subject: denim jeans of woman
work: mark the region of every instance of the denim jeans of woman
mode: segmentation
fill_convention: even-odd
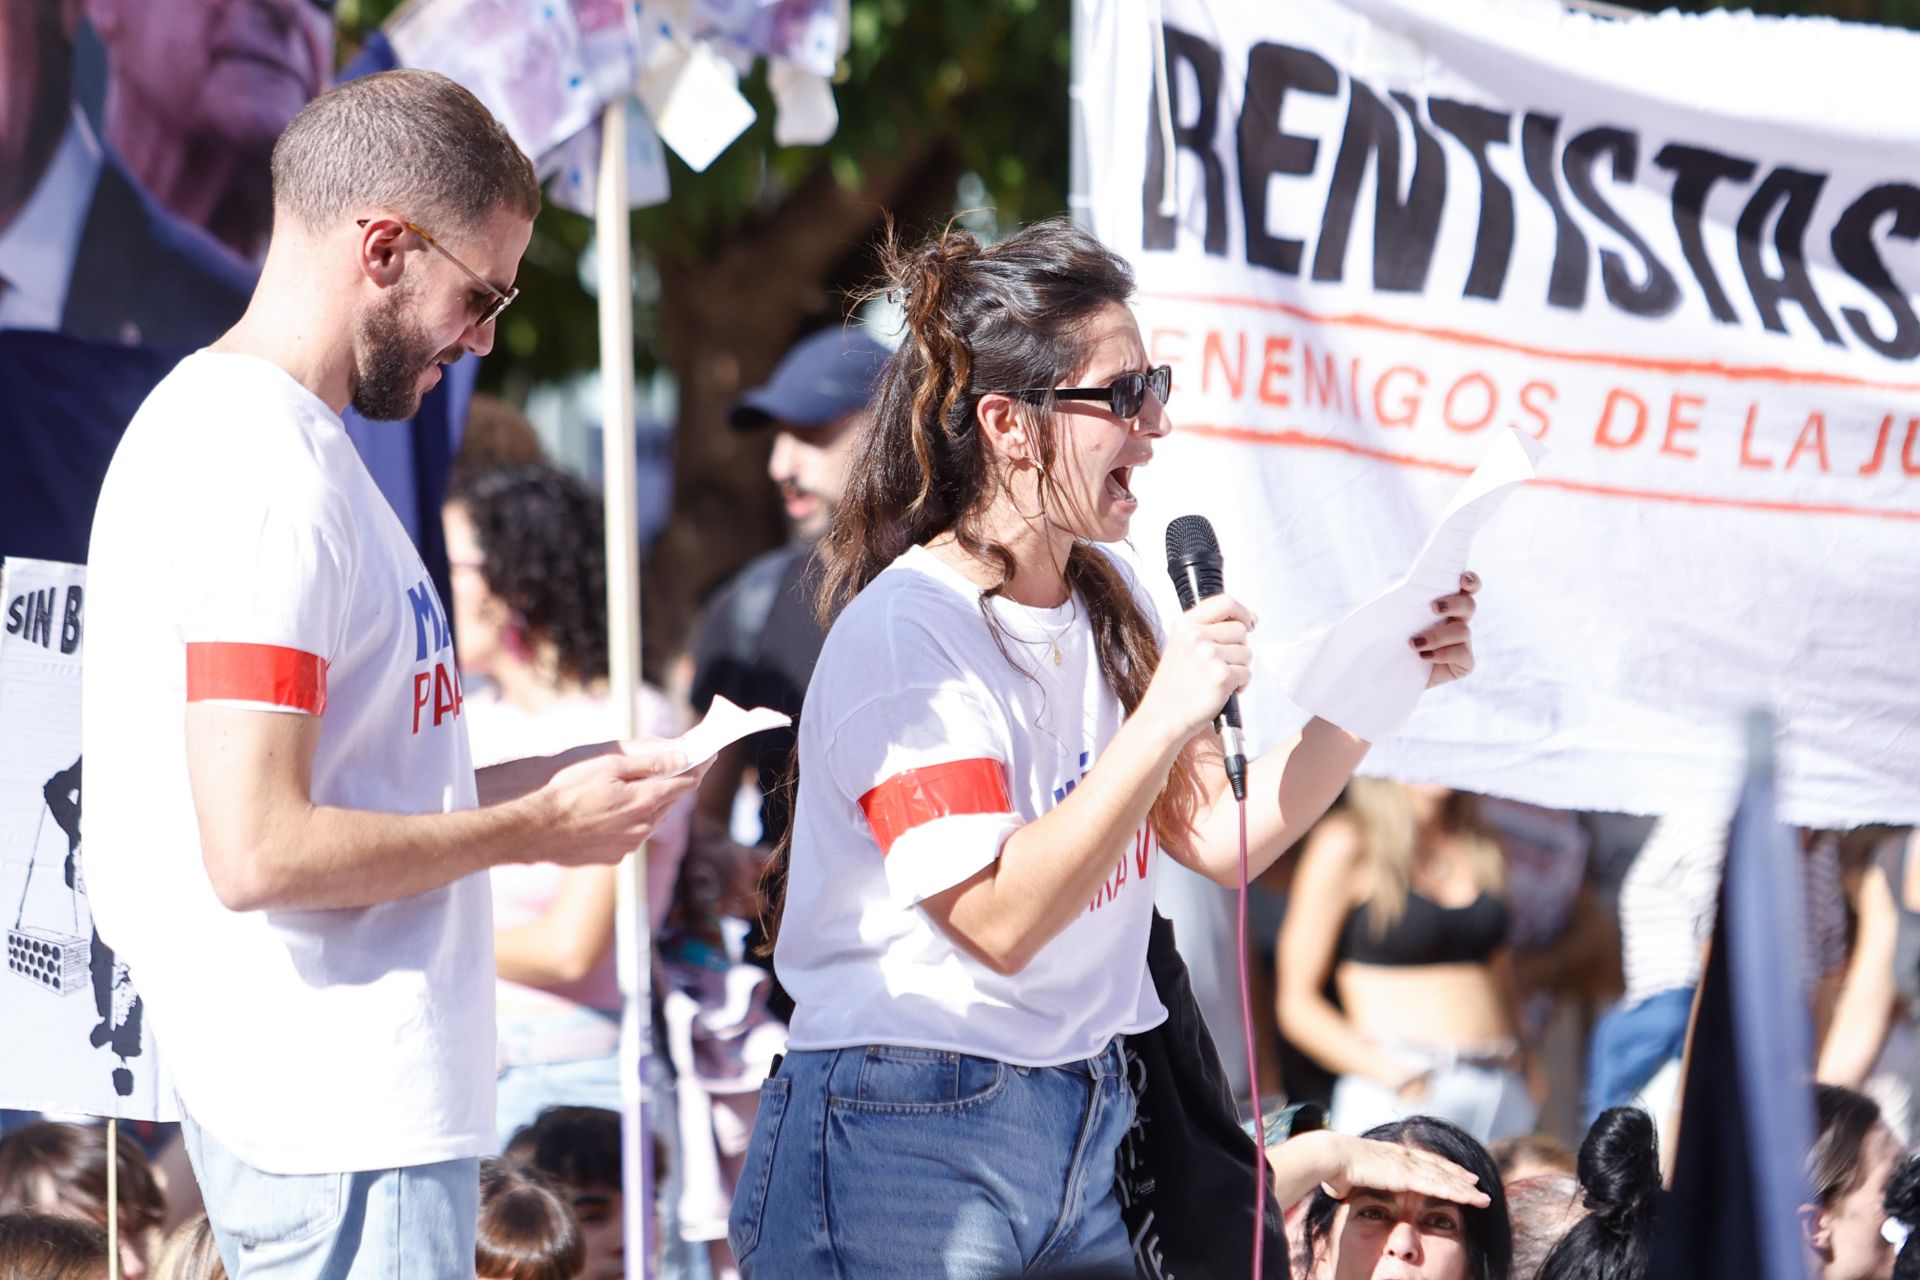
[[[1132,1254],[1114,1190],[1117,1149],[1132,1120],[1134,1103],[1118,1038],[1096,1057],[1055,1067],[1029,1068],[952,1052],[881,1045],[789,1054],[764,1088],[728,1235],[744,1278],[864,1280],[988,1280],[1063,1267],[1111,1267],[1129,1274]]]
[[[1329,1124],[1342,1133],[1359,1134],[1381,1124],[1418,1114],[1436,1116],[1454,1122],[1484,1144],[1531,1132],[1539,1112],[1525,1081],[1508,1062],[1513,1056],[1513,1044],[1497,1044],[1470,1050],[1388,1043],[1379,1047],[1411,1068],[1427,1072],[1426,1089],[1418,1099],[1406,1102],[1390,1087],[1367,1077],[1343,1074],[1335,1084]]]

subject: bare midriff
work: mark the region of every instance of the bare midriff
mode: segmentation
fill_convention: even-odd
[[[1359,1032],[1374,1042],[1472,1048],[1512,1041],[1516,1033],[1492,970],[1483,963],[1459,963],[1407,966],[1385,966],[1346,961],[1336,967],[1335,981],[1345,1015]]]

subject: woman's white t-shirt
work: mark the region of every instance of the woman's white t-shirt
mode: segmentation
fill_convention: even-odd
[[[961,950],[917,905],[992,864],[1010,834],[1064,800],[1119,730],[1125,710],[1100,673],[1084,601],[1038,610],[983,593],[931,552],[917,546],[904,554],[857,596],[830,630],[808,691],[799,731],[800,776],[785,909],[775,959],[778,976],[796,1002],[789,1047],[807,1051],[879,1043],[959,1051],[1028,1066],[1054,1065],[1096,1055],[1113,1036],[1148,1030],[1166,1017],[1145,965],[1158,845],[1146,826],[1114,850],[1111,876],[1078,917],[1017,974],[1000,975]],[[1121,566],[1149,619],[1154,608]]]

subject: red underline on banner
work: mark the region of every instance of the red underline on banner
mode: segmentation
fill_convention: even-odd
[[[1537,478],[1529,482],[1534,486],[1594,496],[1660,501],[1683,505],[1737,509],[1801,515],[1853,516],[1901,522],[1920,522],[1920,511],[1733,498],[1604,485],[1552,478]],[[1313,436],[1297,431],[1263,431],[1255,428],[1178,423],[1174,432],[1239,443],[1280,447],[1324,449],[1372,459],[1397,466],[1424,469],[1465,476],[1473,470],[1469,466],[1388,451],[1333,438]]]
[[[1560,350],[1507,340],[1480,333],[1413,324],[1360,313],[1337,315],[1320,313],[1282,302],[1229,295],[1195,295],[1153,292],[1137,295],[1151,300],[1224,306],[1276,312],[1314,324],[1371,329],[1417,336],[1445,342],[1573,363],[1610,366],[1639,371],[1713,376],[1735,381],[1769,381],[1911,393],[1920,392],[1920,382],[1879,381],[1817,371],[1797,370],[1775,366],[1737,365],[1718,362]]]

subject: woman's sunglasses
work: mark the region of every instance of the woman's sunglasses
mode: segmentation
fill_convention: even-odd
[[[1143,410],[1148,390],[1163,407],[1168,403],[1171,391],[1171,367],[1162,365],[1145,372],[1129,372],[1121,375],[1105,387],[1053,388],[1028,388],[999,393],[1037,399],[1050,395],[1057,400],[1106,401],[1115,417],[1132,420]]]

